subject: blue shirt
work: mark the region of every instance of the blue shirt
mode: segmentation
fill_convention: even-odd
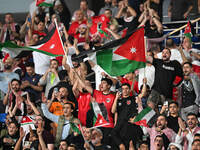
[[[38,86],[38,83],[41,77],[41,75],[35,73],[33,76],[30,76],[26,73],[23,79],[21,80],[24,81],[29,81],[29,83],[33,85]],[[30,87],[26,87],[25,90],[26,91],[33,94],[34,95],[34,99],[37,100],[40,98],[40,94],[37,93],[39,92]]]

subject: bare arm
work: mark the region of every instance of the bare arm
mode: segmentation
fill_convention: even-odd
[[[24,133],[22,126],[20,129],[20,136],[14,148],[14,150],[20,150],[21,148],[21,144],[23,139],[25,135],[25,131]]]
[[[68,56],[64,55],[62,60],[62,64],[65,69],[66,69],[68,73],[69,75],[70,70],[70,66],[66,63],[67,59],[67,57]]]
[[[76,98],[79,96],[79,91],[77,87],[79,82],[78,83],[78,79],[77,79],[74,84],[72,89],[73,93]]]
[[[29,94],[27,94],[27,102],[31,107],[33,110],[33,111],[36,115],[40,115],[40,113],[36,107],[35,106],[30,100]]]
[[[120,39],[120,35],[119,35],[108,28],[105,29],[116,39]]]
[[[114,114],[117,110],[117,104],[118,100],[121,96],[121,93],[119,92],[117,92],[114,102],[112,106],[111,112]]]
[[[183,51],[182,46],[179,46],[178,49],[181,55],[181,59],[182,57],[183,63],[190,61],[186,58],[186,57]]]

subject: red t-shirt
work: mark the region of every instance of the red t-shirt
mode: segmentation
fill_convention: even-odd
[[[114,127],[113,114],[111,112],[112,106],[114,102],[115,96],[114,94],[110,94],[104,95],[103,92],[96,90],[94,90],[93,93],[93,97],[95,98],[96,102],[100,104],[101,102],[101,104],[103,103],[106,108],[108,116],[107,115],[110,124],[103,127],[109,127],[113,128]]]
[[[131,86],[129,87],[132,87],[132,81],[129,80],[125,78],[122,78],[120,81],[122,84],[127,83]],[[139,93],[138,84],[137,80],[136,82],[135,80],[133,87],[134,91],[137,93]],[[132,96],[132,95],[131,94],[131,96]]]
[[[78,118],[83,126],[86,126],[87,113],[90,108],[90,106],[91,94],[89,93],[82,93],[80,92],[78,99],[77,97],[78,105]]]
[[[82,24],[87,24],[86,20],[83,20],[80,24],[78,21],[74,21],[70,26],[69,31],[68,29],[68,34],[74,37],[77,36],[76,29]]]

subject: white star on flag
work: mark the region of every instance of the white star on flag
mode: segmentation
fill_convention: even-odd
[[[50,47],[50,49],[53,49],[55,46],[55,44],[52,44]]]
[[[131,53],[135,53],[136,52],[136,48],[132,47],[130,50]]]

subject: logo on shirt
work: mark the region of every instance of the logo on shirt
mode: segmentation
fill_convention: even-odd
[[[123,105],[121,104],[123,103],[118,103],[119,106]]]
[[[108,103],[112,100],[109,98],[107,98],[106,101]]]
[[[131,104],[131,100],[127,100],[127,105],[130,105]]]

